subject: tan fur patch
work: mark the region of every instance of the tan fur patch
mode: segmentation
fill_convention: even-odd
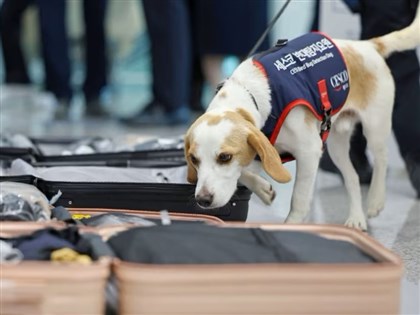
[[[187,163],[187,178],[188,182],[192,183],[196,183],[197,181],[197,172],[195,168],[190,159],[190,154],[195,154],[196,146],[195,142],[191,142],[191,131],[189,130],[186,135],[184,141],[185,142],[184,153]]]
[[[227,96],[227,95],[226,91],[220,91],[222,92],[218,95],[222,98],[226,98]]]
[[[371,42],[375,45],[375,49],[379,52],[380,55],[385,55],[386,48],[384,44],[380,38],[378,37],[371,39]]]
[[[207,121],[209,126],[210,125],[215,125],[220,123],[220,122],[223,118],[223,116],[221,115],[209,115]]]
[[[344,110],[339,113],[339,118],[354,119],[356,119],[358,117],[357,113],[353,112],[355,111],[349,110]]]
[[[252,124],[255,125],[255,122],[250,113],[244,109],[240,108],[239,108],[236,110],[239,115],[240,115],[246,120]]]
[[[230,134],[225,136],[225,141],[220,148],[221,152],[228,153],[234,155],[234,158],[239,161],[240,165],[245,166],[249,164],[254,158],[256,153],[247,143],[248,127],[253,124],[253,120],[250,114],[245,110],[239,109],[235,112],[230,110],[219,115],[211,114],[204,114],[196,120],[187,133],[186,139],[190,140],[190,134],[196,125],[205,122],[211,126],[219,124],[223,119],[227,119],[233,122],[235,126],[234,130],[232,130]],[[193,141],[188,141],[188,152],[185,152],[186,155],[195,153],[196,145]]]
[[[254,149],[249,145],[247,141],[248,133],[246,126],[238,126],[233,130],[232,130],[230,134],[226,136],[225,140],[221,147],[221,152],[232,154],[238,161],[241,166],[245,166],[249,164],[255,157],[256,153]]]
[[[348,102],[352,102],[354,105],[360,109],[364,109],[369,105],[372,94],[374,94],[377,88],[377,80],[374,74],[367,69],[364,64],[363,58],[356,50],[351,47],[344,47],[342,51],[345,58],[349,73],[350,87],[350,92],[348,98]]]

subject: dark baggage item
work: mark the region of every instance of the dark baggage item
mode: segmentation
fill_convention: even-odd
[[[19,158],[29,163],[31,163],[35,162],[35,155],[34,151],[30,148],[22,148],[4,147],[0,147],[0,167],[3,168],[9,167],[10,163],[14,160]]]
[[[0,182],[0,221],[48,221],[51,217],[51,212],[49,202],[43,193],[38,190],[35,186],[27,184],[14,182]]]
[[[34,166],[46,167],[61,166],[102,166],[125,167],[172,167],[186,165],[183,149],[177,141],[172,145],[156,145],[157,140],[151,140],[139,145],[135,146],[133,151],[107,152],[98,152],[93,149],[91,150],[96,153],[84,154],[76,154],[66,155],[58,154],[59,150],[54,150],[48,149],[48,146],[58,146],[62,148],[71,147],[78,143],[86,143],[86,146],[90,148],[96,140],[101,139],[97,137],[78,140],[70,139],[31,139],[33,146],[28,148],[6,147],[0,147],[0,160],[4,166],[15,159],[20,158]],[[53,154],[48,154],[44,151],[53,151]]]
[[[170,167],[181,166],[186,164],[183,150],[174,149],[168,150],[157,150],[135,151],[108,153],[82,154],[76,155],[54,155],[46,156],[36,154],[31,148],[6,148],[0,148],[0,159],[4,167],[11,163],[15,159],[19,158],[29,163],[34,166],[44,167],[63,166],[102,166],[125,167]]]
[[[115,261],[113,267],[119,284],[120,296],[119,314],[207,314],[329,314],[333,315],[344,314],[399,314],[400,284],[403,269],[401,259],[364,233],[340,226],[312,225],[240,224],[224,224],[224,226],[241,228],[256,227],[272,231],[288,231],[312,233],[329,239],[349,242],[371,257],[376,262],[368,263],[334,263],[330,264],[312,263],[227,264],[209,264],[199,265],[134,263]]]
[[[68,182],[48,181],[31,176],[2,176],[0,181],[15,181],[34,185],[50,199],[60,191],[62,195],[55,204],[57,206],[62,206],[70,208],[92,208],[113,209],[144,210],[155,211],[166,210],[173,212],[192,214],[200,214],[214,216],[226,221],[246,221],[248,213],[248,205],[251,193],[246,187],[240,186],[231,201],[225,206],[221,208],[211,209],[203,209],[198,206],[194,198],[194,194],[195,186],[190,184],[136,183],[89,182]]]

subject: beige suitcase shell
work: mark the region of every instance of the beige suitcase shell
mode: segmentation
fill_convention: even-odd
[[[23,262],[17,265],[1,264],[1,293],[0,298],[1,314],[8,315],[24,315],[47,314],[56,315],[93,314],[104,314],[105,306],[105,286],[109,273],[110,265],[108,260],[103,260],[90,265],[70,264],[59,264],[48,262]]]
[[[253,314],[257,315],[268,314],[320,314],[324,315],[353,314],[398,314],[400,298],[400,282],[402,274],[402,262],[398,257],[370,237],[358,231],[339,226],[305,225],[273,225],[227,224],[224,226],[251,227],[259,227],[269,230],[310,232],[329,238],[351,242],[380,262],[372,264],[265,264],[241,265],[152,265],[121,262],[114,262],[114,270],[119,283],[120,301],[120,314]]]
[[[63,314],[74,315],[87,315],[104,314],[105,308],[105,287],[111,268],[110,260],[105,259],[88,266],[77,264],[60,264],[40,261],[22,262],[18,264],[0,264],[0,315],[28,315],[43,314],[59,315]],[[59,229],[67,227],[63,222],[51,221],[46,223],[36,222],[0,222],[0,236],[8,238],[30,233],[49,227]],[[70,209],[71,214],[88,215],[106,213],[110,211],[141,215],[141,217],[154,219],[159,218],[159,213],[150,211],[107,209]],[[171,220],[200,221],[215,224],[223,224],[222,220],[216,217],[196,214],[170,213]],[[116,225],[96,228],[92,227],[80,227],[81,231],[99,234],[105,239],[117,232],[128,229],[132,225]]]
[[[90,314],[88,315],[105,314],[105,286],[110,273],[110,259],[103,259],[88,265],[65,263],[58,263],[39,261],[26,261],[16,264],[0,264],[0,315],[35,315],[39,314],[60,315]],[[0,222],[0,236],[5,237],[12,237],[25,234],[29,234],[37,230],[52,226],[57,229],[64,228],[66,225],[56,222],[45,223],[27,222]]]

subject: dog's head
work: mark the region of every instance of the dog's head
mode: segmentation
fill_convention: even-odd
[[[260,157],[264,170],[275,180],[282,183],[291,180],[291,174],[284,168],[278,153],[265,136],[254,124],[250,115],[243,110],[229,111],[218,114],[208,112],[201,116],[188,130],[185,137],[185,154],[188,166],[188,181],[196,184],[195,197],[199,205],[204,208],[216,208],[221,207],[228,203],[236,190],[239,177],[243,168],[250,164],[255,158],[257,153]]]

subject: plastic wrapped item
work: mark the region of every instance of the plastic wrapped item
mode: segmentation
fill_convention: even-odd
[[[0,221],[45,221],[50,220],[51,212],[48,200],[44,194],[38,190],[35,186],[16,182],[0,182]]]
[[[81,140],[74,143],[67,149],[62,152],[62,155],[75,155],[84,154],[105,153],[112,152],[116,151],[116,146],[112,140],[107,138],[97,137],[93,137],[95,138],[90,138]]]
[[[13,248],[11,245],[4,241],[0,240],[0,264],[3,263],[16,263],[20,262],[23,258],[23,254],[17,249]]]
[[[181,137],[169,138],[159,138],[139,143],[134,146],[134,150],[160,150],[179,149],[183,149],[184,147],[184,143],[183,136],[179,136]]]
[[[31,140],[27,137],[23,135],[19,134],[6,134],[0,136],[0,147],[10,147],[27,148],[31,148],[35,149],[35,147]]]
[[[154,222],[143,218],[140,216],[133,215],[121,213],[114,213],[106,213],[79,220],[84,224],[90,226],[104,226],[111,225],[132,224],[144,226],[151,226],[156,225]]]

